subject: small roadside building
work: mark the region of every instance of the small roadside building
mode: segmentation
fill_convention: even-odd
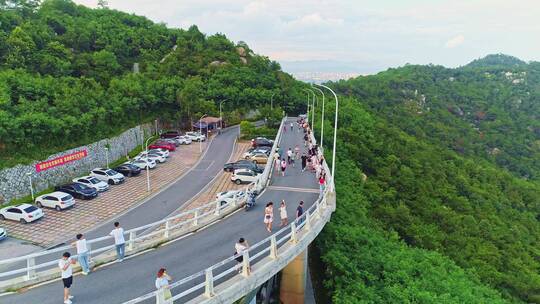
[[[217,117],[215,117],[207,116],[200,120],[201,121],[196,121],[193,125],[194,128],[198,129],[202,132],[201,133],[206,131],[206,127],[210,131],[216,130],[220,128],[221,126],[221,119]]]

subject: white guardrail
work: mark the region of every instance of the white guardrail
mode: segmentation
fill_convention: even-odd
[[[233,212],[242,206],[247,197],[246,193],[253,191],[260,192],[266,185],[273,168],[272,162],[268,162],[263,172],[257,180],[246,187],[242,196],[235,197],[229,202],[221,200],[213,201],[199,207],[162,220],[128,230],[123,233],[126,238],[126,256],[149,249],[199,229]],[[0,260],[0,269],[8,269],[0,273],[0,291],[4,291],[17,289],[60,277],[60,272],[57,266],[60,253],[75,250],[72,246],[67,245],[14,258]],[[87,240],[88,254],[92,265],[95,266],[116,260],[115,249],[112,236],[107,235],[96,239]],[[281,132],[285,118],[284,118],[277,133],[273,148],[274,152],[281,137]],[[77,259],[77,254],[71,256]]]
[[[124,304],[148,303],[167,304],[176,302],[181,303],[233,303],[265,282],[273,276],[289,263],[311,243],[330,219],[332,213],[335,209],[335,194],[333,181],[327,163],[323,160],[323,166],[329,181],[323,193],[309,209],[299,218],[270,236],[252,246],[243,253],[243,261],[240,265],[236,260],[237,256],[232,256],[206,269],[200,271],[190,276],[170,284],[170,289],[173,297],[165,301],[165,291],[161,289],[123,303]],[[317,143],[312,133],[312,142]]]

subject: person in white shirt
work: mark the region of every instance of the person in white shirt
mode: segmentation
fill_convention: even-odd
[[[280,218],[281,220],[280,227],[282,227],[288,224],[288,218],[287,213],[286,204],[284,200],[282,200],[282,201],[279,208]]]
[[[83,234],[77,234],[76,239],[78,240],[73,243],[72,242],[72,246],[76,247],[78,259],[78,261],[82,269],[82,274],[87,276],[90,271],[89,264],[89,259],[87,245],[86,239],[84,238]]]
[[[120,227],[119,222],[115,222],[114,225],[115,229],[113,229],[110,233],[110,235],[114,237],[114,239],[116,247],[117,257],[119,262],[123,261],[123,260],[125,253],[125,245],[124,232],[123,228]]]
[[[239,273],[243,272],[242,271],[242,267],[241,266],[243,262],[243,252],[249,249],[249,245],[247,241],[243,238],[240,238],[238,242],[235,245],[235,254],[237,255],[236,260],[238,263]]]
[[[172,279],[167,273],[165,268],[160,268],[157,274],[157,276],[155,282],[155,286],[157,290],[163,290],[164,298],[164,300],[168,300],[172,298],[172,296],[169,283]]]
[[[71,258],[70,252],[65,252],[62,256],[58,263],[58,265],[61,271],[61,277],[63,282],[64,290],[64,304],[71,304],[72,302],[73,296],[70,295],[70,288],[72,284],[73,280],[72,271],[72,264],[76,263]]]

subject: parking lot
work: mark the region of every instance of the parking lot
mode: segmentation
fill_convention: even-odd
[[[99,194],[97,198],[90,200],[77,200],[73,208],[62,211],[57,211],[53,209],[44,209],[45,216],[36,222],[25,224],[8,220],[0,221],[0,225],[8,230],[10,236],[25,240],[37,245],[48,247],[74,237],[76,233],[87,231],[99,224],[108,220],[128,210],[145,198],[161,189],[177,179],[196,163],[201,155],[198,142],[190,145],[183,145],[170,155],[167,161],[150,170],[151,191],[147,192],[146,171],[141,172],[139,176],[127,178],[123,184],[111,186],[110,190]],[[203,145],[203,153],[206,147],[207,141]]]

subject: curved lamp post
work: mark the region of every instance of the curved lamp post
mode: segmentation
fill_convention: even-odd
[[[273,110],[273,98],[275,94],[276,93],[272,93],[271,98],[271,110]]]
[[[313,87],[313,88],[319,91],[322,95],[322,106],[321,125],[321,135],[320,143],[321,148],[323,147],[323,143],[324,127],[324,119],[325,101],[325,97],[324,92],[320,89],[314,86]]]
[[[332,180],[334,180],[335,176],[335,170],[336,150],[337,131],[338,119],[338,99],[336,93],[330,88],[324,85],[317,85],[316,83],[316,85],[327,89],[331,91],[334,96],[336,104],[335,111],[335,117],[334,132],[333,149],[332,170]]]
[[[199,122],[199,131],[201,135],[202,133],[201,126],[202,128],[201,121],[202,119],[208,115],[206,114],[204,114],[204,115],[200,117]],[[199,140],[199,148],[201,154],[202,152],[202,140]],[[207,126],[207,133],[208,133],[208,124]],[[209,134],[207,134],[205,134],[207,135]],[[208,141],[208,138],[207,139]]]
[[[151,191],[149,170],[149,166],[148,161],[149,163],[148,145],[148,141],[152,139],[152,137],[150,137],[146,140],[145,144],[146,156],[146,163],[147,163],[146,167],[147,177],[147,191],[149,192]]]
[[[228,100],[229,99],[225,99],[221,101],[220,101],[219,105],[220,121],[220,129],[224,128],[223,127],[222,111],[222,104],[223,102]]]

